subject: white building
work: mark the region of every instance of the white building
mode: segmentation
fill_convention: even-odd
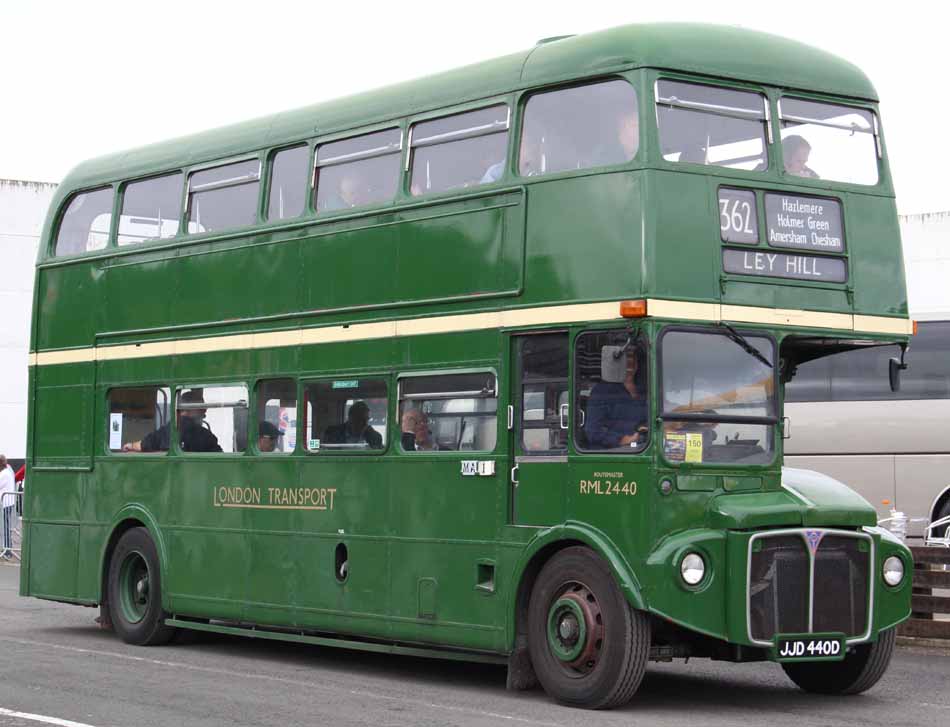
[[[0,312],[0,415],[0,451],[13,461],[25,458],[28,374],[27,359],[29,345],[34,267],[41,230],[56,184],[6,180],[0,179]]]
[[[932,213],[902,216],[900,220],[905,262],[910,314],[916,320],[950,320],[950,212]]]

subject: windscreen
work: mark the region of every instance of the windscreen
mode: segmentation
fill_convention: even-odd
[[[672,462],[767,464],[773,455],[773,427],[778,411],[775,397],[774,344],[768,337],[738,333],[731,337],[728,333],[670,330],[663,335],[661,341],[663,445],[665,457]]]

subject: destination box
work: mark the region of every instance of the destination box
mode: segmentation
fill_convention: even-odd
[[[765,194],[765,203],[767,243],[772,247],[812,250],[833,253],[844,253],[845,245],[840,202],[832,199],[780,194]]]
[[[837,283],[843,283],[847,281],[848,274],[846,261],[842,258],[801,255],[762,251],[724,249],[722,259],[724,272],[758,276]]]

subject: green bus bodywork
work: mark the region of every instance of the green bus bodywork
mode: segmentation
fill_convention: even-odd
[[[774,651],[752,641],[747,622],[747,563],[755,534],[774,529],[822,529],[869,533],[872,542],[870,643],[910,614],[910,578],[893,589],[879,575],[885,558],[896,554],[911,569],[910,552],[876,525],[874,509],[843,485],[815,473],[782,469],[781,422],[774,424],[775,456],[767,465],[669,463],[661,450],[658,423],[651,444],[634,455],[579,453],[572,435],[563,461],[522,467],[520,492],[508,478],[520,450],[505,420],[516,389],[514,344],[519,333],[565,331],[571,345],[584,330],[634,328],[648,344],[652,422],[658,421],[658,342],[667,326],[688,325],[718,330],[721,319],[745,333],[770,334],[780,352],[816,339],[839,344],[907,342],[907,304],[894,194],[883,149],[878,184],[865,186],[783,176],[777,143],[769,144],[769,171],[685,167],[662,159],[653,98],[657,78],[686,79],[765,93],[773,110],[782,93],[876,110],[876,92],[861,71],[834,56],[796,42],[744,30],[683,24],[624,27],[538,45],[529,51],[416,81],[82,163],[60,185],[46,223],[36,269],[21,594],[93,606],[105,602],[110,556],[123,532],[147,527],[161,563],[162,606],[178,626],[240,630],[254,623],[260,634],[377,649],[505,658],[523,648],[530,590],[544,563],[564,548],[581,544],[602,557],[631,607],[654,615],[654,659],[690,642],[695,654],[775,659]],[[397,125],[404,129],[419,118],[503,102],[512,108],[512,139],[517,140],[524,98],[534,90],[598,78],[624,78],[639,97],[640,148],[630,163],[519,179],[516,143],[511,143],[502,180],[462,192],[413,198],[403,175],[395,200],[336,215],[314,215],[312,199],[300,219],[265,221],[267,176],[263,176],[257,225],[117,248],[114,222],[108,247],[98,251],[56,258],[52,249],[64,204],[78,191],[250,155],[267,161],[275,148]],[[369,454],[305,452],[302,432],[293,454],[120,454],[108,450],[108,392],[118,386],[246,384],[250,393],[261,379],[357,378],[371,374],[389,381],[389,430],[385,452]],[[716,190],[722,185],[755,191],[761,221],[764,192],[794,193],[839,199],[847,238],[848,281],[840,285],[723,273]],[[401,374],[474,369],[498,374],[498,444],[492,453],[405,453],[398,446],[397,386]],[[220,488],[333,488],[333,505],[320,510],[223,508],[215,499]],[[689,550],[705,555],[708,572],[697,588],[684,585],[678,567]],[[648,318],[621,319],[619,301],[648,298]],[[494,475],[462,477],[459,463],[473,459],[494,462]],[[335,572],[334,549],[345,543],[350,571],[341,583]]]

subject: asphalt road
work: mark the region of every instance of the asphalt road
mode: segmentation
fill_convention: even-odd
[[[698,660],[652,665],[635,699],[623,709],[594,713],[564,708],[550,701],[542,691],[513,693],[505,691],[505,670],[500,667],[362,653],[333,649],[201,634],[168,646],[148,648],[127,646],[95,625],[96,610],[22,598],[17,595],[18,567],[0,565],[0,726],[35,727],[42,722],[71,727],[70,722],[96,727],[170,725],[233,727],[244,725],[311,725],[399,727],[510,725],[521,726],[736,724],[876,726],[943,724],[950,720],[950,652],[900,648],[883,680],[865,695],[845,698],[817,697],[797,691],[776,664],[731,665]]]

